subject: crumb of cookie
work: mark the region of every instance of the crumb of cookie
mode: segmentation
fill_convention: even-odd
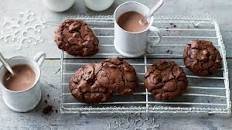
[[[216,114],[213,113],[208,113],[208,116],[212,116]]]
[[[42,112],[44,112],[42,113],[46,115],[49,114],[53,112],[53,106],[51,105],[46,105],[48,106],[44,107]]]
[[[171,27],[176,28],[178,26],[176,24],[172,23],[170,23]]]
[[[171,54],[173,54],[173,51],[171,50],[167,50],[166,53]]]

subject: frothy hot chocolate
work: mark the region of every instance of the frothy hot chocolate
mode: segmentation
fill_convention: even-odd
[[[127,31],[132,32],[137,32],[142,31],[146,29],[148,25],[148,21],[147,23],[146,21],[141,23],[141,21],[144,21],[145,17],[141,14],[137,12],[133,11],[128,11],[130,12],[127,12],[123,14],[119,17],[117,22],[120,27]]]
[[[3,80],[3,84],[5,85],[7,89],[15,91],[20,91],[25,90],[31,87],[32,87],[32,86],[35,81],[35,77],[36,77],[35,73],[30,66],[29,66],[25,64],[20,64],[22,65],[16,65],[12,67],[13,72],[14,70],[14,74],[13,76],[8,72],[6,72],[6,73],[3,78],[4,78]]]

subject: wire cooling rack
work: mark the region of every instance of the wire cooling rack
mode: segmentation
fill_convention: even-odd
[[[96,55],[89,57],[74,57],[63,52],[61,56],[62,97],[61,104],[61,112],[64,113],[140,113],[208,113],[228,115],[232,112],[230,111],[231,107],[228,72],[226,57],[226,53],[219,27],[216,21],[206,18],[198,19],[200,18],[173,18],[161,17],[154,19],[154,26],[159,27],[161,31],[162,37],[161,42],[154,47],[149,48],[149,53],[141,57],[135,58],[126,58],[117,53],[113,45],[113,40],[114,36],[113,29],[113,20],[111,16],[106,17],[71,17],[73,18],[85,20],[92,28],[95,32],[100,42],[100,50]],[[90,105],[76,101],[71,94],[68,87],[68,83],[69,79],[80,66],[89,63],[94,63],[99,62],[107,58],[111,58],[113,57],[122,57],[135,67],[139,79],[140,85],[136,91],[132,96],[122,96],[114,95],[111,101],[94,105]],[[144,74],[149,66],[155,61],[160,59],[172,60],[179,64],[184,70],[186,72],[189,83],[188,90],[182,96],[170,101],[155,101],[152,96],[143,86]],[[185,68],[182,55],[185,44],[189,41],[195,39],[203,39],[212,41],[220,52],[223,59],[223,66],[217,74],[207,77],[194,76],[189,70]],[[154,34],[149,34],[149,41],[152,42],[157,36]]]

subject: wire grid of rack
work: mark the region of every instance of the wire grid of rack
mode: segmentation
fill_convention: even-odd
[[[89,57],[74,57],[63,52],[61,56],[61,66],[62,90],[61,111],[63,113],[136,113],[208,113],[228,115],[231,113],[230,91],[229,87],[228,70],[227,66],[225,49],[219,27],[216,21],[209,18],[189,18],[177,17],[173,18],[167,17],[157,17],[154,20],[154,25],[160,28],[162,36],[161,42],[154,47],[149,47],[149,53],[141,57],[135,58],[127,58],[120,55],[115,49],[113,43],[114,34],[113,33],[113,18],[110,16],[105,17],[71,17],[73,18],[85,20],[93,29],[100,41],[100,50],[96,55]],[[107,58],[111,58],[114,57],[122,57],[135,67],[139,80],[140,86],[138,86],[136,92],[130,96],[124,96],[114,95],[112,101],[93,105],[78,102],[71,94],[68,87],[68,83],[69,79],[80,66],[89,63],[94,63],[99,62]],[[185,70],[189,83],[188,90],[182,96],[170,101],[158,101],[154,100],[151,94],[143,87],[144,75],[148,66],[152,64],[155,61],[160,59],[171,60],[179,64]],[[213,42],[215,46],[220,52],[223,59],[223,66],[216,75],[205,77],[195,76],[184,66],[182,54],[183,52],[183,48],[187,42],[195,39],[200,39],[209,40]],[[149,41],[152,42],[157,36],[154,34],[149,34]]]

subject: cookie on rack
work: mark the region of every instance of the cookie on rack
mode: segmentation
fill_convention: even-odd
[[[78,100],[82,102],[91,103],[95,103],[104,102],[110,100],[112,96],[112,91],[104,84],[100,84],[97,79],[98,78],[97,75],[98,73],[102,68],[100,64],[86,64],[77,70],[73,76],[71,78],[69,82],[69,88],[73,96]]]
[[[210,41],[202,40],[194,40],[192,41],[185,46],[183,57],[184,55],[184,63],[187,68],[193,72],[193,74],[201,76],[204,76],[211,75],[217,72],[220,67],[221,69],[221,65],[222,59],[219,52]]]
[[[69,87],[72,94],[77,100],[82,102],[89,103],[97,103],[109,101],[112,97],[113,94],[124,95],[129,95],[133,94],[135,87],[137,87],[138,86],[136,73],[134,68],[128,63],[125,60],[117,58],[113,58],[111,59],[107,59],[99,63],[87,64],[78,69],[75,73],[71,78],[69,82]]]
[[[130,95],[133,93],[135,89],[138,85],[136,72],[133,66],[131,65],[126,61],[122,59],[118,58],[110,58],[112,59],[107,59],[100,63],[102,66],[102,70],[98,73],[99,81],[103,81],[104,83],[108,82],[107,83],[110,87],[111,90],[115,93],[121,95]]]
[[[181,95],[187,89],[188,83],[186,75],[181,67],[178,65],[173,61],[159,61],[149,66],[147,71],[145,74],[145,78],[144,85],[147,90],[152,93],[153,97],[157,100],[168,100],[176,98],[176,97]]]
[[[97,53],[99,49],[98,47],[99,41],[92,30],[89,26],[88,24],[81,20],[69,19],[67,19],[60,25],[55,33],[55,41],[57,44],[58,48],[62,50],[67,52],[69,54],[75,56],[88,56],[93,55]]]

